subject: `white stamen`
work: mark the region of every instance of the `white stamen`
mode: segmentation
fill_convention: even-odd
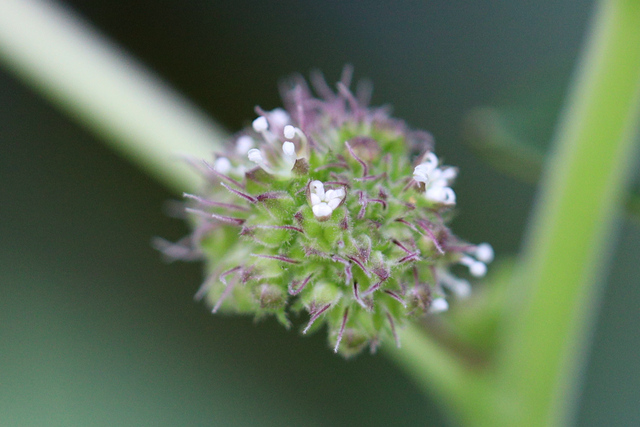
[[[470,266],[470,272],[473,276],[478,277],[483,277],[485,276],[487,272],[487,268],[485,264],[479,261]]]
[[[259,117],[255,119],[252,123],[252,127],[256,132],[260,133],[264,132],[268,130],[268,124],[267,119],[263,116],[259,116]]]
[[[451,292],[460,298],[465,298],[469,296],[471,292],[471,288],[470,284],[467,280],[461,279],[451,274],[445,270],[440,270],[437,275],[439,284],[447,288]],[[460,261],[461,265],[465,262]],[[476,262],[473,259],[472,262]]]
[[[459,261],[459,263],[468,267],[470,267],[477,261],[469,256],[463,256]]]
[[[475,248],[474,255],[478,260],[487,264],[492,262],[494,258],[494,253],[493,249],[491,245],[487,243],[482,243]]]
[[[306,137],[305,135],[300,128],[290,125],[288,125],[284,127],[283,131],[283,135],[288,139],[292,139],[297,135],[301,140],[306,142]]]
[[[449,306],[447,302],[444,298],[435,298],[431,303],[431,305],[429,311],[432,313],[438,313],[443,312],[448,310]]]
[[[308,142],[307,138],[300,128],[290,125],[284,126],[283,133],[284,137],[288,139],[292,139],[297,136],[299,139],[301,148],[304,150]]]
[[[486,275],[487,269],[486,265],[482,262],[476,260],[468,256],[465,256],[460,259],[459,263],[468,267],[471,274],[476,277],[483,277]]]
[[[471,293],[471,286],[469,282],[465,280],[460,280],[455,283],[455,285],[451,287],[451,291],[456,294],[459,298],[463,299],[469,297]]]
[[[286,156],[291,158],[295,158],[296,155],[295,146],[291,141],[285,141],[282,146],[283,151]]]
[[[290,117],[288,113],[284,110],[280,108],[276,108],[269,113],[269,121],[275,126],[273,127],[282,128],[290,122]]]
[[[297,128],[291,125],[286,125],[283,130],[283,134],[285,138],[289,139],[293,139],[295,137]]]
[[[250,149],[254,147],[254,142],[252,138],[251,137],[247,135],[242,135],[244,136],[239,137],[236,142],[236,152],[240,155],[246,155]]]
[[[248,159],[252,162],[261,165],[264,161],[261,151],[259,149],[253,148],[248,151]]]
[[[232,168],[232,166],[230,162],[227,158],[223,157],[220,157],[215,160],[213,167],[215,170],[223,174],[227,174]]]

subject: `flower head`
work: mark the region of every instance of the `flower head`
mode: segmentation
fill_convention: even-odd
[[[369,108],[367,91],[350,92],[351,71],[347,68],[334,93],[318,74],[311,79],[318,99],[304,80],[297,76],[282,88],[286,109],[258,110],[252,125],[229,141],[225,151],[201,167],[209,179],[202,196],[186,195],[193,222],[193,233],[177,245],[162,243],[162,249],[171,256],[205,259],[209,276],[196,295],[209,301],[213,311],[245,313],[261,317],[272,314],[287,327],[291,313],[306,312],[308,317],[303,334],[327,324],[331,348],[348,357],[369,346],[373,351],[383,339],[394,338],[399,346],[397,331],[409,318],[448,310],[450,298],[465,298],[471,291],[469,282],[452,274],[450,268],[457,263],[468,268],[470,276],[482,277],[486,272],[486,264],[494,258],[489,244],[471,245],[456,238],[446,226],[456,199],[452,186],[458,169],[442,165],[435,153],[428,133],[410,130],[404,122],[391,118],[385,108]]]

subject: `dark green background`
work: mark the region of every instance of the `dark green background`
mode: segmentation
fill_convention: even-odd
[[[255,325],[248,318],[211,316],[203,305],[191,299],[202,278],[197,264],[165,264],[149,245],[153,235],[177,239],[187,230],[162,212],[170,193],[103,146],[99,140],[0,68],[0,426],[214,425],[219,426],[329,426],[444,425],[444,417],[434,403],[425,402],[412,382],[382,356],[365,355],[346,362],[327,349],[323,334],[302,338],[270,321]],[[517,253],[534,197],[534,188],[491,170],[472,155],[462,142],[459,130],[465,114],[476,105],[494,104],[518,113],[531,131],[524,138],[545,148],[593,6],[583,1],[374,2],[308,1],[268,2],[74,0],[67,3],[233,131],[252,120],[255,103],[269,109],[278,106],[277,80],[293,72],[320,68],[334,82],[345,62],[355,65],[357,77],[369,77],[375,84],[374,103],[393,103],[396,115],[435,134],[438,154],[462,170],[456,189],[460,208],[453,229],[469,241],[491,241],[501,257]],[[639,290],[640,222],[621,219],[622,238],[618,239],[580,401],[578,426],[640,425]]]

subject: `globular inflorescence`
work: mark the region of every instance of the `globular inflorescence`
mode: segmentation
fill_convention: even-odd
[[[197,164],[209,182],[200,195],[185,194],[194,232],[178,244],[161,243],[161,249],[170,256],[204,259],[208,276],[196,296],[207,300],[214,312],[250,314],[259,318],[272,315],[288,328],[292,312],[308,316],[303,334],[327,325],[330,347],[346,356],[355,355],[367,346],[374,350],[383,339],[394,339],[399,346],[397,331],[406,321],[429,313],[447,311],[449,296],[464,297],[470,293],[470,282],[451,273],[452,266],[461,265],[472,276],[483,277],[494,253],[488,244],[472,245],[458,239],[446,226],[457,198],[452,188],[458,169],[443,165],[433,151],[432,137],[426,132],[410,130],[403,121],[391,118],[387,109],[368,107],[370,90],[349,91],[351,72],[347,68],[334,93],[318,74],[311,79],[317,98],[301,76],[291,79],[282,87],[285,109],[258,110],[251,127],[238,134],[211,160]]]

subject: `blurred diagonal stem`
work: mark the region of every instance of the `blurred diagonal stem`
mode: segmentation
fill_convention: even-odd
[[[403,349],[387,349],[388,353],[423,389],[441,401],[455,419],[469,425],[518,426],[560,425],[569,419],[585,342],[597,296],[597,287],[614,229],[614,217],[628,174],[637,122],[640,82],[640,2],[632,0],[602,0],[598,6],[590,37],[557,133],[554,155],[544,172],[538,203],[513,289],[499,355],[489,366],[470,366],[451,351],[430,338],[417,324],[403,330]],[[226,135],[201,113],[63,8],[41,0],[3,0],[0,4],[0,60],[12,70],[109,142],[111,146],[174,190],[190,190],[199,183],[192,170],[176,161],[175,154],[184,153],[197,158],[207,157]]]
[[[216,146],[220,145],[226,134],[220,127],[140,64],[64,7],[54,2],[39,0],[1,0],[0,5],[0,62],[77,120],[100,136],[114,149],[179,194],[198,185],[200,178],[193,168],[178,159],[184,154],[197,158],[209,157]]]
[[[544,171],[535,213],[531,223],[518,274],[515,279],[501,357],[498,361],[498,380],[502,386],[516,397],[517,403],[512,409],[519,419],[518,426],[563,425],[569,420],[575,400],[577,377],[582,365],[586,339],[591,326],[601,277],[615,233],[615,218],[629,175],[638,122],[640,85],[640,2],[633,0],[603,0],[597,6],[590,35],[557,131],[553,154]]]

